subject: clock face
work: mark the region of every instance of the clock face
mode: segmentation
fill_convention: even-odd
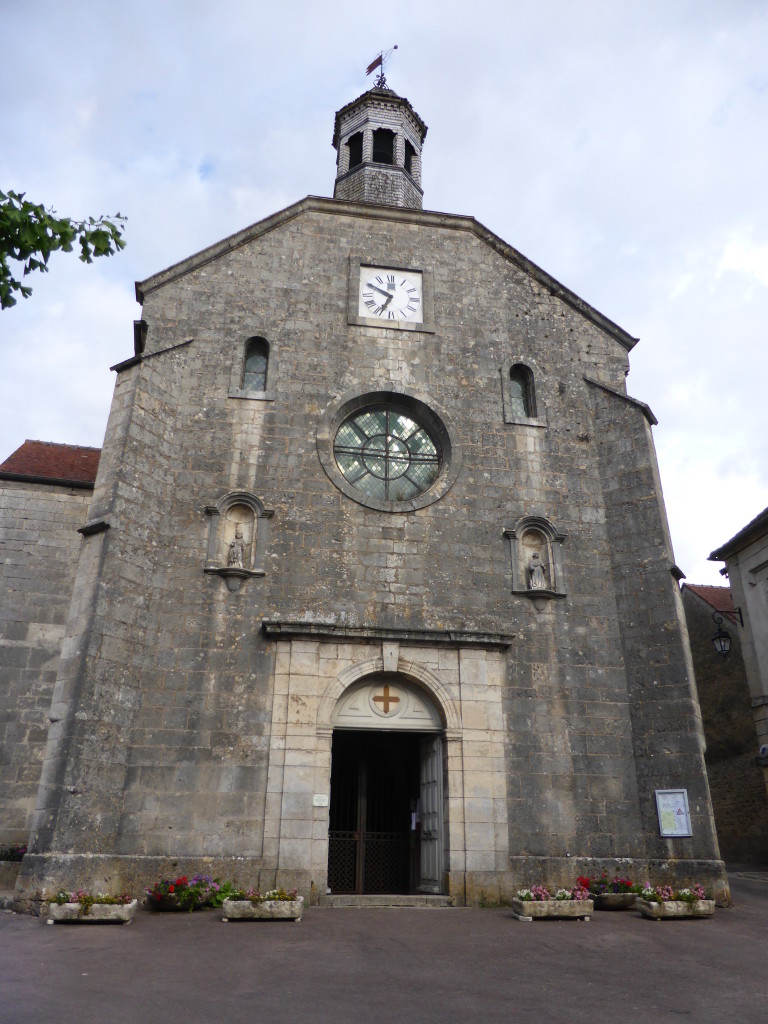
[[[359,316],[387,321],[423,323],[423,315],[422,273],[417,271],[396,270],[369,266],[360,266]]]

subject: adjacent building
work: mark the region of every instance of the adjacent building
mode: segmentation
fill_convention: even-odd
[[[734,607],[729,587],[683,583],[682,593],[706,742],[705,758],[721,855],[728,865],[768,865],[768,793],[759,757],[755,723],[742,648],[743,626],[740,610]],[[730,649],[726,656],[719,655],[712,638],[719,632],[729,633]]]
[[[733,537],[710,554],[709,558],[714,561],[724,561],[735,606],[739,608],[743,621],[743,634],[742,647],[757,738],[756,752],[764,772],[764,779],[768,791],[768,507],[758,515]]]

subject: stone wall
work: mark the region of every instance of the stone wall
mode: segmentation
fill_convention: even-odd
[[[30,830],[48,732],[48,715],[82,539],[77,531],[85,522],[91,490],[0,478],[0,687],[0,788],[4,794],[0,804],[0,846],[26,841]]]
[[[602,388],[593,388],[595,427],[601,453],[603,490],[613,584],[627,684],[628,709],[632,722],[631,736],[624,733],[623,742],[632,744],[637,770],[637,781],[648,853],[657,859],[706,860],[717,846],[703,757],[704,741],[691,661],[675,570],[648,419],[638,406]],[[688,791],[693,837],[672,839],[660,837],[654,791],[682,787]]]

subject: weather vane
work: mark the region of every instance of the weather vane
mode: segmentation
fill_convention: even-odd
[[[366,70],[366,76],[370,75],[377,68],[381,69],[374,83],[375,88],[387,88],[384,70],[384,65],[398,46],[396,45],[385,51],[381,51],[378,55],[369,65]]]

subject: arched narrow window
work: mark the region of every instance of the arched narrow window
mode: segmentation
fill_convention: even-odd
[[[350,137],[347,143],[349,154],[349,167],[350,169],[361,164],[363,160],[363,132],[358,132]]]
[[[390,164],[394,164],[394,153],[395,133],[388,129],[380,128],[373,131],[373,158],[374,162]]]
[[[409,174],[413,174],[413,159],[416,153],[416,150],[410,142],[406,141],[405,146],[404,168]]]
[[[515,364],[510,370],[509,378],[510,414],[515,417],[524,418],[535,418],[536,414],[533,375],[530,369],[522,364]]]
[[[243,392],[261,392],[266,391],[266,387],[269,353],[269,346],[267,341],[260,337],[249,338],[246,346],[243,373],[242,388]]]

